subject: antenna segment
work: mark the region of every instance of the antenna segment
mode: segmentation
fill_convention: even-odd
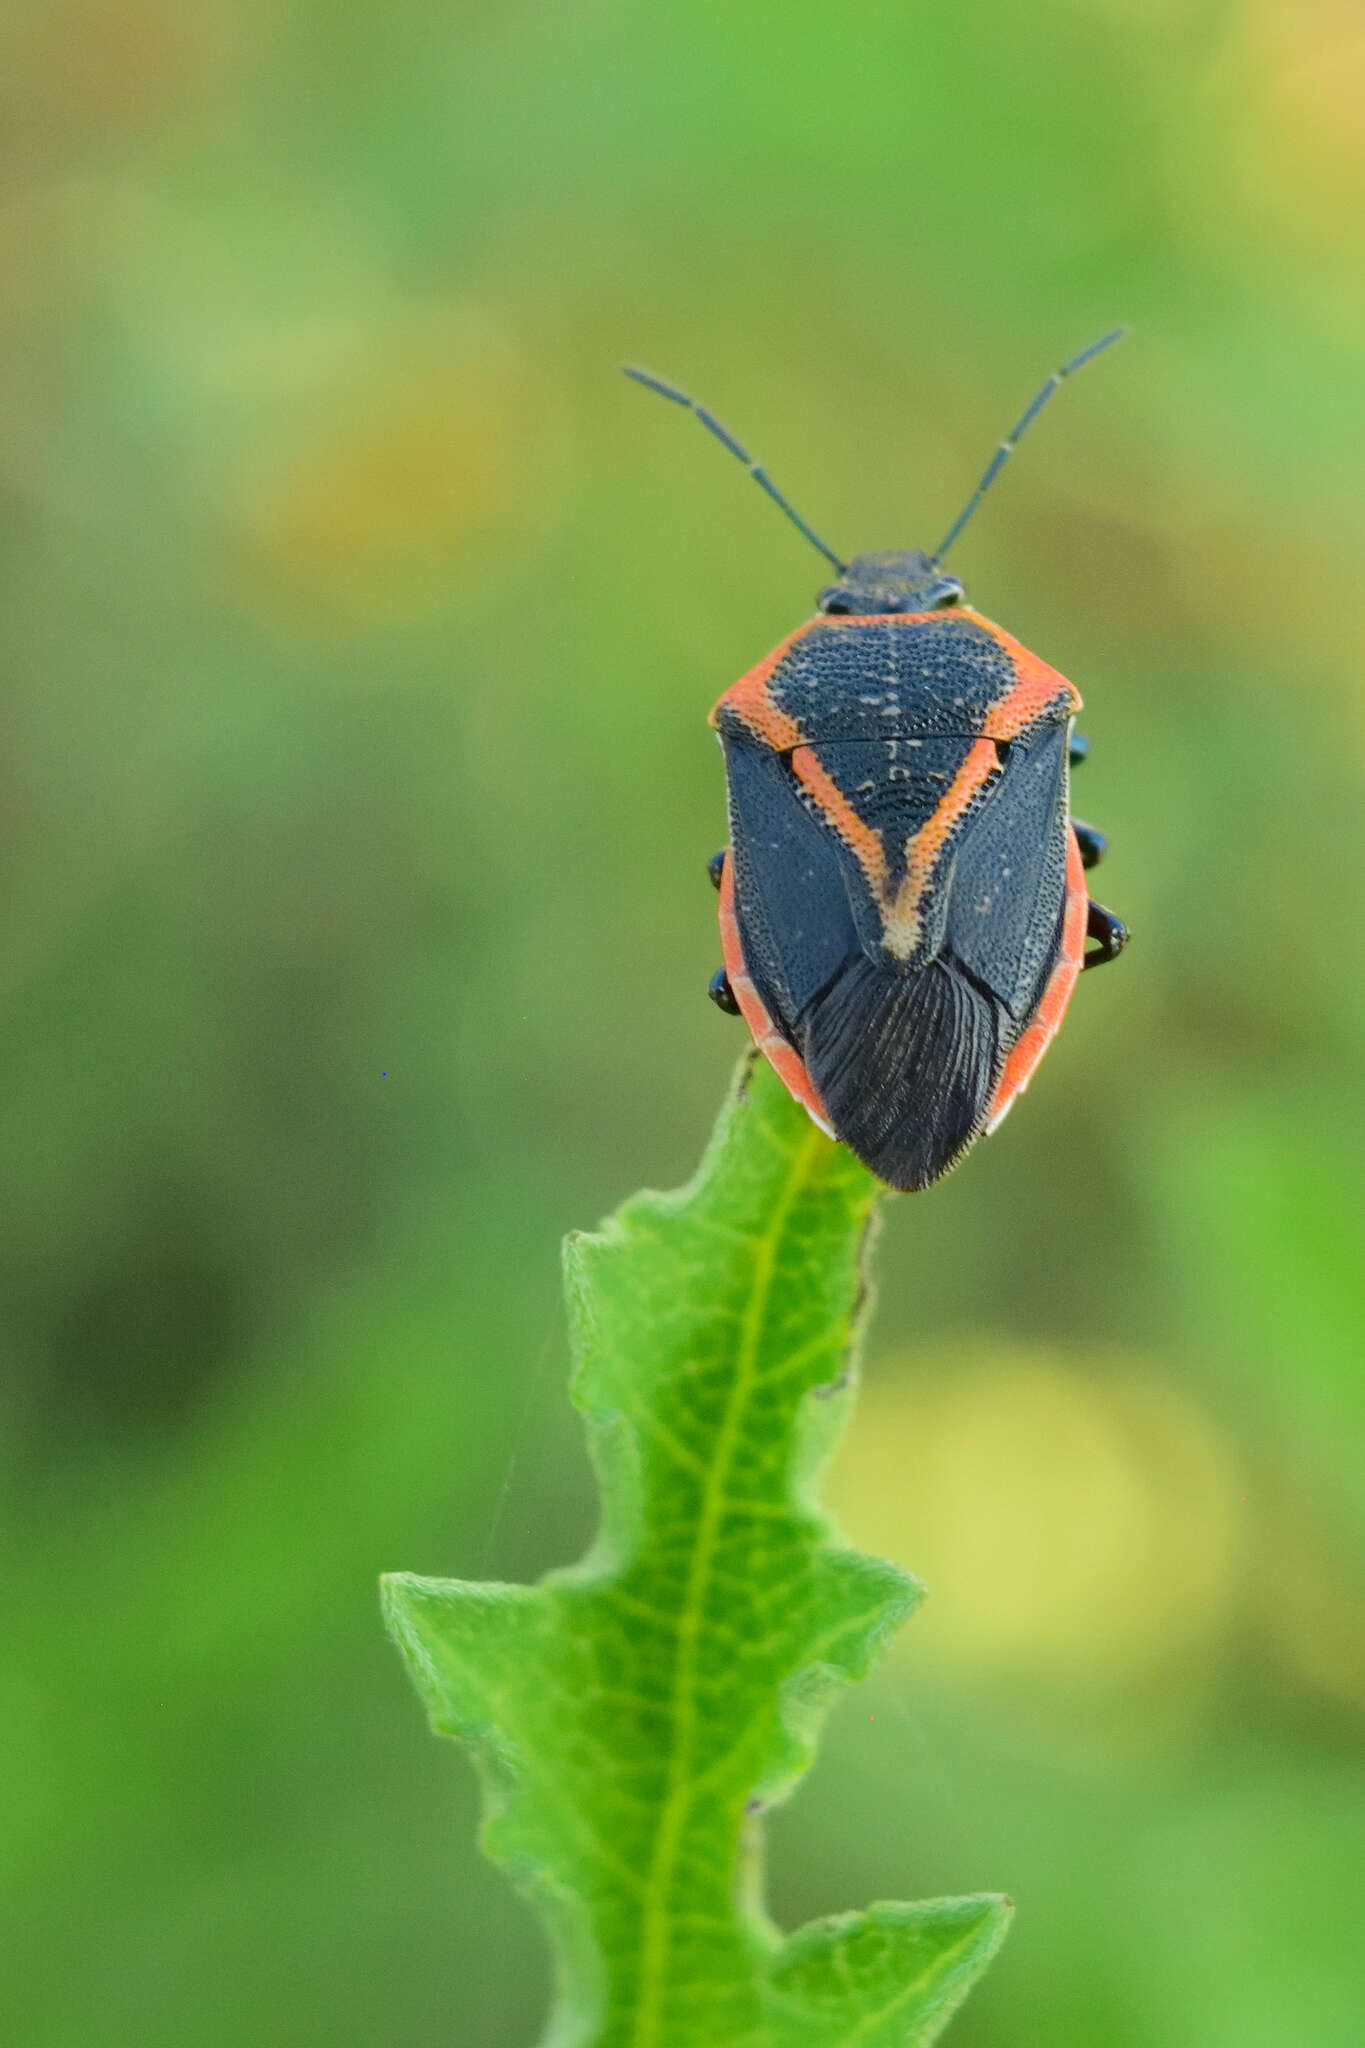
[[[744,465],[752,477],[811,544],[842,574],[847,566],[804,520],[775,485],[763,467],[753,459],[722,423],[709,411],[675,387],[636,366],[622,365],[624,374],[651,391],[690,410],[724,447]]]
[[[1025,432],[1063,381],[1127,333],[1127,326],[1119,326],[1094,341],[1054,372],[1038,392],[1009,433],[998,445],[977,487],[931,559],[937,566],[976,510],[982,498],[1012,453]]]

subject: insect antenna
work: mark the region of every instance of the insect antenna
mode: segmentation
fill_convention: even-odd
[[[1127,333],[1127,326],[1118,326],[1087,346],[1052,374],[1035,396],[1009,433],[998,445],[978,485],[931,559],[935,565],[942,560],[976,510],[982,498],[1012,453],[1025,432],[1063,381]]]
[[[746,468],[751,476],[815,548],[825,556],[842,575],[847,566],[804,520],[775,485],[763,467],[753,459],[722,423],[707,409],[675,387],[636,366],[622,365],[625,375],[655,393],[689,409],[698,419]]]

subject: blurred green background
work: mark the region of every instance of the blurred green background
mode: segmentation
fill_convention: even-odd
[[[556,1241],[642,1183],[675,1184],[694,1164],[742,1037],[703,1000],[718,949],[704,863],[725,834],[711,700],[808,612],[823,566],[692,424],[615,375],[624,355],[684,382],[722,413],[839,549],[932,544],[1046,370],[1118,318],[1136,331],[1054,404],[954,557],[974,601],[1080,684],[1094,751],[1076,800],[1113,838],[1101,892],[1136,929],[1124,963],[1080,989],[1064,1036],[1005,1130],[938,1192],[892,1205],[862,1411],[830,1482],[850,1533],[921,1571],[932,1593],[875,1682],[842,1704],[815,1774],[772,1827],[772,1896],[783,1921],[876,1898],[1007,1888],[1020,1921],[950,2037],[962,2048],[1336,2048],[1365,2034],[1358,1923],[1365,1811],[1361,834],[1365,367],[1365,26],[1348,0],[969,0],[962,6],[408,0],[10,0],[0,31],[0,516],[5,550],[0,1314],[4,1343],[0,1711],[4,2035],[27,2048],[530,2044],[547,1975],[533,1919],[476,1854],[469,1767],[430,1737],[377,1617],[381,1568],[520,1578],[576,1554],[593,1524],[591,1483],[567,1402]]]

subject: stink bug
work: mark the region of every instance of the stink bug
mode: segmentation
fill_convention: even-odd
[[[942,562],[1015,446],[1061,382],[1124,333],[1119,327],[1081,351],[1050,377],[994,453],[981,481],[934,554],[886,551],[839,560],[713,414],[672,386],[634,367],[628,376],[694,412],[838,572],[810,618],[721,696],[710,716],[726,757],[730,846],[714,858],[724,962],[709,991],[721,1007],[743,1015],[760,1050],[811,1117],[893,1188],[924,1189],[950,1170],[983,1132],[994,1130],[1024,1088],[1059,1026],[1081,969],[1115,958],[1128,938],[1122,922],[1089,898],[1083,872],[1102,856],[1103,835],[1069,816],[1069,768],[1086,750],[1071,727],[1082,700],[1072,683],[967,604],[962,583]]]

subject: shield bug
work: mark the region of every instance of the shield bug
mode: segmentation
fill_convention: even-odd
[[[720,1007],[743,1016],[757,1044],[799,1104],[891,1187],[922,1190],[951,1170],[980,1135],[995,1128],[1024,1089],[1059,1027],[1081,970],[1116,957],[1128,938],[1122,922],[1089,898],[1084,872],[1101,858],[1104,836],[1069,815],[1069,769],[1086,751],[1072,724],[1082,700],[1070,681],[973,608],[943,560],[1022,436],[1062,381],[1118,339],[1119,327],[1080,351],[1049,378],[993,454],[980,482],[933,555],[900,550],[839,559],[715,416],[673,386],[633,366],[625,374],[696,415],[834,568],[838,578],[819,594],[818,611],[721,696],[710,716],[727,760],[730,841],[710,865],[717,886],[724,962],[709,991]]]

